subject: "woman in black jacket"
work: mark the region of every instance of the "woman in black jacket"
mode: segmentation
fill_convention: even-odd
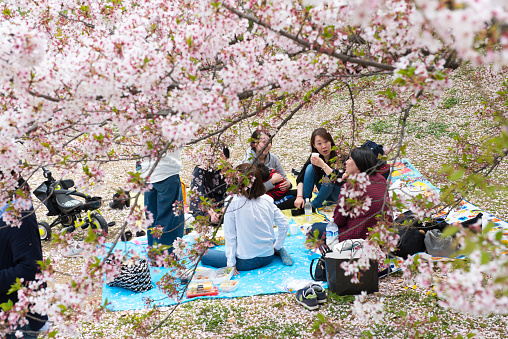
[[[316,186],[319,192],[315,198],[311,202],[313,209],[321,207],[325,201],[336,203],[339,195],[341,186],[329,181],[333,173],[340,177],[340,173],[334,169],[334,163],[337,159],[337,155],[334,149],[335,145],[333,138],[324,128],[318,128],[313,131],[310,142],[312,154],[304,165],[297,178],[297,196],[294,202],[294,206],[300,210],[294,211],[293,215],[303,214],[303,209],[306,199],[311,199],[314,186]]]

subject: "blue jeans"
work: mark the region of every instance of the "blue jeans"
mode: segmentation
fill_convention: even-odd
[[[268,265],[274,260],[274,255],[264,257],[258,257],[250,259],[244,259],[236,258],[236,269],[239,271],[248,271],[263,267]],[[202,264],[214,267],[221,268],[227,266],[227,259],[224,251],[213,249],[209,249],[207,254],[202,257]]]
[[[338,201],[338,197],[340,193],[341,186],[337,185],[333,183],[320,183],[316,175],[312,164],[309,164],[306,169],[304,177],[303,186],[303,195],[304,199],[308,198],[311,199],[314,186],[315,184],[319,191],[317,195],[311,203],[314,208],[321,208],[325,200],[331,201],[335,203]]]
[[[38,337],[39,331],[32,331],[30,326],[31,325],[27,324],[23,326],[18,328],[14,331],[6,335],[5,339],[18,339],[15,335],[15,331],[19,330],[23,332],[23,337],[21,338],[28,339],[37,339]]]
[[[180,211],[179,215],[175,215],[172,204],[176,201],[183,201],[182,189],[179,175],[177,174],[155,183],[152,183],[152,189],[144,194],[144,203],[147,208],[153,215],[154,220],[147,233],[148,246],[151,246],[155,243],[172,246],[174,240],[178,237],[183,237],[185,221],[184,223],[184,211]],[[161,225],[163,229],[163,235],[159,238],[154,238],[150,230],[155,225]],[[168,251],[172,253],[172,247]]]

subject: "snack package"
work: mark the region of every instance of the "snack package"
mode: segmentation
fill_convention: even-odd
[[[215,286],[213,286],[211,290],[187,290],[186,294],[187,298],[191,298],[201,296],[211,296],[216,295],[219,293],[219,289]]]

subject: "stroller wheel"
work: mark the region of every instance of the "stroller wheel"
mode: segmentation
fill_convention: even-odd
[[[48,223],[44,222],[45,221],[40,221],[39,223],[38,221],[38,226],[41,239],[41,240],[46,241],[50,240],[51,238],[51,229]]]
[[[103,216],[97,213],[93,213],[89,216],[91,217],[91,222],[90,222],[92,229],[103,229],[107,236],[108,230],[108,224]]]
[[[73,226],[76,218],[72,215],[64,215],[66,216],[62,216],[61,220],[61,224],[65,227]]]

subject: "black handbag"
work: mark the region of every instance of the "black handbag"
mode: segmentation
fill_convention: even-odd
[[[325,259],[325,255],[332,251],[327,247],[320,247],[320,250],[322,254],[323,255],[319,258],[315,258],[311,261],[310,268],[310,274],[311,278],[315,281],[322,281],[326,282],[327,280],[326,269]],[[316,262],[316,265],[314,269],[314,266],[314,262]]]
[[[397,228],[396,232],[400,236],[396,251],[393,254],[404,259],[406,259],[408,255],[413,255],[419,252],[426,252],[425,239],[425,235],[426,231],[434,229],[442,231],[448,224],[441,218],[436,218],[429,222],[423,223],[415,219],[414,214],[410,211],[406,211],[406,212],[398,216],[395,221]]]
[[[109,286],[125,288],[135,292],[144,292],[149,290],[153,287],[151,283],[151,279],[149,267],[145,259],[135,258],[131,258],[121,264],[119,272],[112,282],[106,284]],[[105,262],[111,263],[110,258]]]
[[[325,258],[326,262],[326,268],[329,291],[335,293],[340,296],[345,295],[352,295],[361,294],[361,292],[372,293],[379,291],[378,261],[374,260],[370,260],[370,268],[360,273],[358,283],[354,283],[351,281],[352,277],[351,275],[346,275],[344,269],[340,266],[344,262],[354,261],[359,259],[360,255],[360,251],[339,252],[328,253]]]

